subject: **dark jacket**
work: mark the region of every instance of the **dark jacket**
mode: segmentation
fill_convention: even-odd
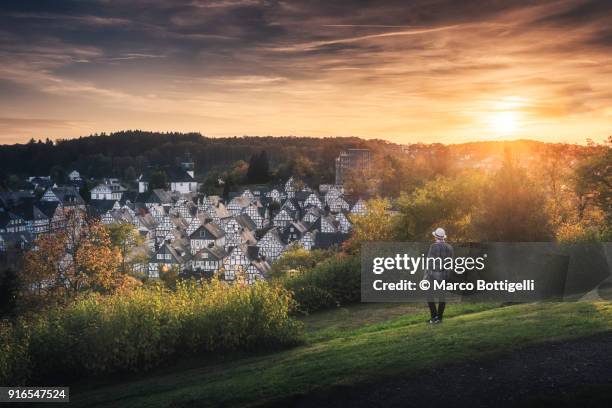
[[[425,279],[433,279],[438,280],[447,279],[451,269],[445,269],[444,266],[446,258],[453,258],[453,247],[449,244],[445,242],[435,242],[430,246],[427,257],[436,259],[436,262],[429,261],[430,268],[427,269],[425,273]]]

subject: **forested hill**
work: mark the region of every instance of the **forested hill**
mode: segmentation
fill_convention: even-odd
[[[239,160],[248,161],[251,155],[265,150],[273,165],[299,157],[307,157],[315,163],[328,163],[333,167],[334,159],[342,149],[353,147],[358,148],[379,146],[387,142],[365,140],[349,137],[337,138],[281,137],[245,137],[213,138],[205,137],[198,133],[166,133],[135,131],[124,131],[106,135],[96,135],[54,142],[31,140],[28,144],[5,145],[0,146],[0,167],[3,174],[34,175],[49,175],[53,168],[58,166],[65,170],[77,169],[85,176],[94,178],[111,176],[122,177],[127,167],[134,167],[137,172],[148,166],[161,166],[175,164],[189,153],[196,164],[196,173],[203,174],[206,170],[227,166]]]
[[[10,175],[25,176],[51,175],[58,179],[57,174],[64,174],[75,169],[87,178],[115,177],[129,179],[149,166],[160,167],[179,163],[188,153],[195,162],[197,178],[201,179],[210,169],[226,169],[240,160],[248,162],[251,156],[265,150],[273,168],[279,169],[284,166],[285,173],[290,172],[297,163],[306,160],[317,181],[332,182],[334,178],[334,160],[341,150],[348,148],[370,148],[377,157],[402,152],[402,146],[382,140],[366,140],[355,137],[330,137],[324,138],[302,137],[244,137],[210,138],[197,133],[169,133],[149,132],[134,130],[108,134],[95,135],[53,142],[32,140],[26,144],[0,145],[0,186]],[[475,142],[448,146],[437,144],[429,145],[417,144],[409,148],[426,153],[426,157],[436,156],[438,161],[448,161],[466,154],[482,157],[498,153],[510,145],[516,152],[535,151],[550,145],[528,140],[521,140],[512,142]],[[583,150],[581,146],[563,145],[572,149]]]

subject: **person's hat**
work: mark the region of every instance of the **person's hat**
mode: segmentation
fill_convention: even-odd
[[[435,238],[442,239],[446,239],[446,234],[444,229],[442,228],[436,228],[436,230],[432,232],[432,234]]]

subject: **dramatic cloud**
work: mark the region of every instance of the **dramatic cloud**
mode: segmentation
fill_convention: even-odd
[[[276,135],[352,135],[383,138],[399,142],[430,141],[454,142],[474,139],[519,138],[583,142],[588,138],[601,140],[612,133],[612,4],[604,0],[506,1],[356,1],[189,0],[168,2],[149,0],[35,1],[19,0],[0,3],[0,93],[0,142],[22,141],[29,138],[64,137],[129,128],[159,130],[200,131],[209,135],[271,134]]]

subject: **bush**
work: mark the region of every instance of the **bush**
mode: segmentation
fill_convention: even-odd
[[[297,310],[303,313],[310,313],[314,311],[336,305],[341,305],[353,303],[360,301],[360,290],[361,286],[360,275],[360,260],[357,256],[351,255],[338,254],[337,256],[325,260],[312,268],[298,273],[283,280],[285,287],[293,291],[295,300],[298,304]]]
[[[181,354],[204,353],[216,351],[251,350],[295,344],[299,340],[300,324],[289,316],[294,304],[290,293],[282,287],[264,282],[249,285],[238,283],[232,285],[216,281],[209,283],[182,282],[172,291],[159,287],[143,288],[110,296],[90,295],[63,309],[53,309],[29,324],[20,323],[8,328],[2,339],[3,355],[0,359],[0,383],[16,384],[24,381],[16,375],[19,361],[29,361],[28,367],[35,376],[29,376],[28,381],[58,381],[95,374],[147,370]],[[29,338],[27,342],[21,341],[24,351],[15,346],[18,339]]]
[[[285,278],[289,273],[294,271],[303,272],[314,267],[319,263],[334,256],[336,252],[329,250],[322,250],[318,249],[312,250],[307,250],[300,246],[294,246],[294,247],[285,252],[281,257],[272,264],[270,275],[274,278]]]
[[[28,368],[29,364],[27,352],[27,338],[23,338],[14,328],[11,324],[5,321],[0,321],[0,386],[4,386],[10,384],[10,379],[14,380],[16,384],[23,383],[28,376],[29,372]]]

